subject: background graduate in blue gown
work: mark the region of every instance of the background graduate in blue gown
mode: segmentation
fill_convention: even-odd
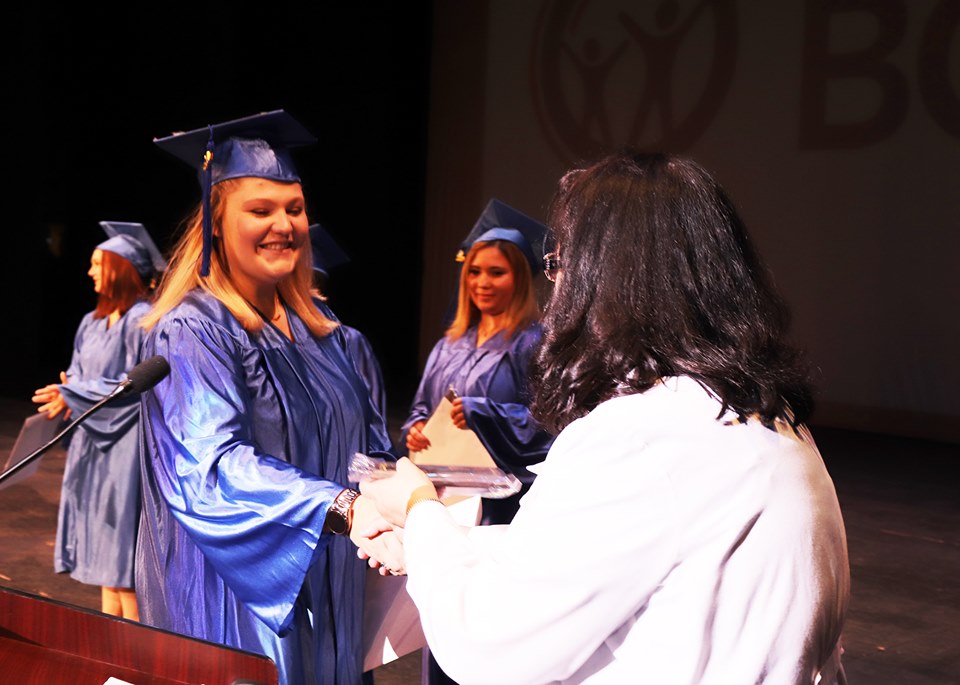
[[[388,408],[386,390],[380,363],[367,337],[357,329],[340,322],[340,327],[361,377],[366,381],[375,405],[383,418],[387,419]],[[349,263],[350,259],[325,228],[319,224],[312,224],[309,229],[313,260],[313,268],[315,275],[314,283],[322,301],[325,295],[325,288],[330,276],[331,270]]]
[[[378,519],[372,507],[347,481],[348,459],[357,451],[389,457],[386,428],[348,354],[338,323],[318,308],[311,289],[312,264],[303,191],[289,149],[315,140],[287,113],[277,110],[157,140],[161,147],[200,170],[203,198],[179,241],[145,328],[144,356],[163,355],[171,366],[170,376],[143,395],[143,513],[137,559],[137,584],[144,621],[154,626],[264,654],[276,663],[281,684],[357,685],[362,680],[362,617],[365,563],[358,558],[356,545],[381,560],[389,543],[400,549],[392,534],[370,541],[358,536]],[[399,570],[402,552],[389,561]]]
[[[531,417],[528,407],[527,384],[529,361],[541,335],[534,277],[542,272],[542,251],[546,226],[498,200],[492,198],[463,243],[456,260],[462,262],[456,312],[452,323],[431,351],[407,419],[401,427],[401,437],[409,452],[429,449],[429,441],[420,431],[451,387],[460,396],[454,401],[453,420],[460,428],[473,430],[500,468],[516,476],[524,485],[521,492],[507,499],[484,499],[482,518],[484,524],[509,522],[534,476],[525,466],[542,462],[553,440]]]
[[[535,476],[525,467],[543,461],[554,438],[537,424],[529,412],[527,388],[530,358],[541,337],[534,277],[541,272],[545,225],[501,202],[492,198],[462,245],[457,261],[462,260],[456,314],[445,335],[432,348],[408,417],[401,428],[402,439],[410,452],[430,449],[429,441],[421,430],[450,388],[460,396],[453,401],[452,419],[459,428],[473,430],[501,469],[516,476],[524,484],[520,492],[506,499],[483,499],[481,524],[509,523],[518,509],[520,497],[527,491]],[[453,683],[437,665],[427,649],[423,649],[423,683]]]
[[[101,586],[102,612],[138,621],[139,615],[134,585],[134,552],[140,505],[139,493],[140,479],[138,443],[140,412],[139,398],[117,398],[86,418],[71,435],[63,477],[54,554],[54,571],[68,573],[82,583]],[[138,223],[100,222],[109,238],[95,247],[88,272],[98,296],[97,308],[84,316],[75,335],[73,356],[67,372],[61,372],[61,382],[38,389],[32,398],[49,417],[80,416],[113,390],[137,362],[143,334],[138,322],[149,309],[148,299],[153,278],[165,268],[165,261],[144,227]]]

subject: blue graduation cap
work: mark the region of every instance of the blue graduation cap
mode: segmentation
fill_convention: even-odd
[[[203,249],[200,276],[208,276],[212,235],[212,221],[210,209],[210,191],[213,185],[229,179],[248,177],[257,177],[285,183],[300,182],[289,149],[313,143],[317,140],[311,133],[284,110],[274,110],[185,132],[177,132],[164,138],[155,138],[154,142],[163,149],[198,170],[202,192],[203,214]]]
[[[108,236],[107,240],[97,245],[97,249],[114,253],[129,260],[136,270],[142,277],[147,278],[166,269],[167,264],[160,251],[143,225],[138,223],[107,221],[101,221],[100,225]]]
[[[313,266],[314,270],[326,276],[332,268],[349,263],[350,259],[333,238],[320,224],[312,224],[309,229],[312,252]]]
[[[477,242],[503,240],[511,242],[518,246],[528,260],[534,276],[543,270],[543,247],[548,229],[545,225],[514,208],[494,198],[490,200],[477,221],[461,245],[455,260],[462,262],[470,248]]]

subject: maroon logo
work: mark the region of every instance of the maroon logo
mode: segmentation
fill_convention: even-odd
[[[689,149],[705,131],[722,104],[734,74],[737,43],[737,18],[734,0],[661,0],[652,4],[612,0],[545,0],[539,15],[532,46],[531,73],[536,114],[550,144],[565,162],[587,158],[621,144],[631,144],[641,149],[679,151]]]

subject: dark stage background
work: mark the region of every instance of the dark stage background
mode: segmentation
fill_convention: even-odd
[[[163,250],[173,245],[180,222],[200,198],[195,172],[152,144],[154,138],[268,110],[287,109],[319,138],[319,144],[295,150],[312,222],[322,222],[353,260],[331,274],[329,301],[342,320],[366,333],[382,363],[392,404],[407,405],[419,374],[417,356],[431,16],[429,3],[266,3],[249,7],[225,2],[192,3],[188,10],[167,4],[122,11],[84,4],[59,7],[35,3],[11,9],[6,20],[5,68],[7,200],[6,241],[0,272],[9,307],[4,328],[0,396],[27,398],[35,387],[54,381],[69,362],[73,335],[82,316],[96,304],[87,271],[91,250],[106,237],[97,223],[102,220],[143,222]]]
[[[0,283],[10,305],[3,332],[0,396],[24,398],[68,364],[73,331],[95,300],[86,270],[91,250],[103,239],[100,220],[140,221],[168,248],[178,223],[200,197],[194,172],[153,145],[153,138],[267,110],[286,108],[319,137],[318,145],[296,151],[313,221],[323,222],[354,260],[331,275],[330,302],[342,319],[368,335],[384,368],[391,406],[404,414],[429,349],[438,338],[454,287],[456,247],[492,196],[543,220],[557,180],[572,161],[622,142],[686,153],[715,173],[735,198],[793,313],[792,333],[816,367],[819,396],[813,424],[959,443],[957,388],[960,289],[955,275],[960,197],[954,190],[960,154],[960,3],[956,0],[796,0],[771,4],[736,0],[483,0],[355,4],[274,2],[251,6],[215,1],[183,5],[167,3],[108,10],[94,6],[16,5],[4,14],[5,194],[8,204]],[[659,39],[651,53],[637,39],[637,26]],[[651,103],[672,106],[654,116]]]

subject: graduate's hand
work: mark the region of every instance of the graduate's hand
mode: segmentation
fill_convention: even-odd
[[[350,538],[358,548],[358,556],[362,559],[367,559],[370,567],[379,569],[381,575],[401,575],[405,573],[405,567],[402,541],[397,533],[392,527],[379,513],[374,503],[368,498],[362,495],[353,503],[353,517],[350,534]]]
[[[36,410],[40,413],[46,413],[48,419],[55,419],[61,412],[65,412],[63,417],[65,420],[69,418],[71,411],[67,405],[60,391],[59,384],[50,384],[34,391],[33,397],[31,398],[33,402],[42,405]],[[60,377],[62,383],[67,384],[67,378],[65,373],[61,371]]]
[[[451,419],[455,426],[461,429],[466,429],[468,428],[463,407],[463,401],[461,397],[458,397],[452,401]]]
[[[436,490],[429,477],[408,458],[404,457],[397,461],[395,474],[384,478],[360,482],[360,490],[363,496],[373,502],[383,518],[395,527],[402,528],[405,523],[408,503],[414,493],[436,497]]]
[[[406,441],[407,449],[412,452],[427,449],[431,444],[428,438],[423,434],[422,430],[426,423],[423,419],[414,423],[410,428],[407,434]]]

